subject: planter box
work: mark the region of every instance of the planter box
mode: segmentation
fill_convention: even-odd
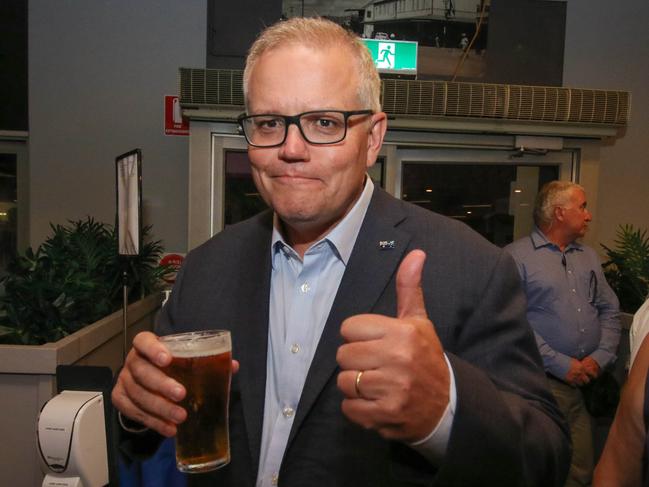
[[[38,346],[16,345],[0,345],[0,430],[2,434],[0,445],[0,479],[16,487],[40,487],[43,479],[39,463],[35,430],[38,413],[44,404],[56,394],[56,366],[61,365],[88,365],[109,366],[114,374],[123,363],[123,312],[120,310],[58,341]],[[163,298],[159,293],[129,305],[127,315],[129,344],[137,332],[152,329],[154,318]]]

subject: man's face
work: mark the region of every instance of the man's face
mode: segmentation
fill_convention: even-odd
[[[568,203],[559,208],[559,220],[563,231],[566,236],[568,241],[571,241],[584,236],[588,228],[588,223],[592,220],[592,216],[587,207],[586,195],[582,190],[575,188],[569,190],[569,196]]]
[[[385,130],[385,115],[381,113],[372,115],[360,115],[349,117],[346,138],[336,144],[314,145],[305,141],[296,125],[289,125],[286,141],[280,146],[267,148],[249,147],[248,151],[255,183],[263,198],[276,212],[290,231],[305,232],[315,238],[321,237],[340,221],[351,208],[362,191],[366,169],[373,164],[380,148]],[[349,61],[347,50],[322,50],[296,45],[287,45],[267,51],[258,60],[249,78],[247,104],[249,114],[269,114],[294,115],[313,110],[356,110],[369,108],[361,105],[357,94],[358,80],[355,63]]]

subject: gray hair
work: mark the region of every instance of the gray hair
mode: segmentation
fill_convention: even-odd
[[[285,21],[280,21],[265,29],[255,41],[248,52],[243,78],[243,89],[246,106],[248,105],[248,89],[251,73],[259,58],[267,51],[289,44],[303,45],[314,48],[322,49],[327,48],[346,49],[357,64],[359,81],[358,85],[358,98],[363,107],[377,112],[381,111],[380,93],[381,89],[381,82],[368,48],[356,34],[327,19],[295,17]]]
[[[577,189],[585,191],[582,185],[568,181],[556,181],[547,182],[539,191],[536,197],[533,215],[535,224],[539,227],[548,225],[552,223],[554,214],[554,208],[557,206],[562,206],[568,203],[570,196],[569,194],[572,189]]]

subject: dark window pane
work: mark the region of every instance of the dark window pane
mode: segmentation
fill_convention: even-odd
[[[246,151],[236,151],[232,150],[225,153],[225,226],[230,225],[251,217],[268,207],[259,194],[255,186],[251,175],[250,164]],[[384,157],[379,157],[374,165],[367,171],[375,184],[383,187],[384,171]]]
[[[10,258],[16,255],[17,239],[17,176],[16,172],[17,158],[16,154],[8,153],[0,153],[0,270],[4,270]]]
[[[545,182],[558,178],[559,170],[558,166],[543,165],[539,166],[518,166],[507,164],[450,164],[412,163],[404,162],[402,175],[403,185],[402,198],[432,211],[463,221],[495,244],[502,246],[512,241],[515,237],[516,217],[531,222],[533,196]],[[524,201],[519,203],[519,193],[523,194],[530,193]],[[521,229],[519,221],[519,234],[528,231],[529,225]],[[533,171],[531,177],[527,174],[529,168]],[[528,183],[533,180],[532,187]]]
[[[225,156],[225,203],[224,207],[225,226],[230,225],[251,217],[268,207],[259,194],[252,179],[249,160],[246,151],[226,151]]]
[[[375,164],[368,169],[368,173],[374,184],[384,188],[384,165],[385,159],[383,156],[379,156],[376,161]]]

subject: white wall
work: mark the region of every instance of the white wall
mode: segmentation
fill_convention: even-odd
[[[29,0],[29,76],[30,242],[37,246],[49,233],[49,222],[60,223],[89,216],[113,224],[115,212],[114,157],[138,146],[143,152],[143,194],[145,223],[152,223],[154,238],[162,238],[167,251],[185,251],[187,238],[187,179],[188,141],[186,137],[165,137],[163,123],[163,95],[178,93],[178,67],[204,67],[206,56],[206,0],[56,0]]]
[[[564,85],[586,88],[618,89],[632,92],[631,120],[624,137],[601,149],[601,164],[599,168],[598,188],[591,188],[597,198],[595,234],[590,237],[593,243],[612,244],[618,224],[630,223],[649,230],[649,91],[647,87],[649,80],[649,0],[626,0],[622,2],[613,2],[606,0],[568,0],[567,8],[566,36],[564,66]]]

